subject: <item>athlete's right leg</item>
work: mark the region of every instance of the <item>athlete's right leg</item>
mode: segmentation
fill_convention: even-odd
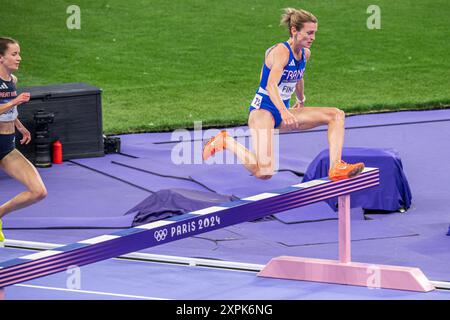
[[[21,193],[12,199],[0,206],[0,218],[12,211],[26,207],[39,201],[46,197],[47,191],[43,182],[37,170],[18,150],[13,150],[0,161],[0,167],[9,175],[24,185],[28,190]]]
[[[274,121],[273,117],[269,111],[261,109],[257,109],[250,112],[248,122],[248,126],[250,130],[254,152],[252,152],[239,143],[231,137],[227,137],[227,148],[234,153],[244,166],[257,178],[265,180],[270,179],[274,173],[273,139],[274,133]]]
[[[203,158],[206,159],[217,151],[227,149],[235,154],[239,160],[251,174],[260,179],[268,179],[272,177],[274,169],[273,162],[273,151],[274,119],[270,112],[262,109],[258,109],[250,112],[248,124],[251,134],[254,152],[251,151],[224,132],[221,132],[208,142],[203,151]]]

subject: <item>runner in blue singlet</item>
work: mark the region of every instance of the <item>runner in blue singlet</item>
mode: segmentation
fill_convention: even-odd
[[[290,99],[295,90],[298,81],[302,80],[306,65],[305,48],[302,48],[300,61],[296,58],[288,42],[287,41],[282,43],[289,51],[289,55],[288,64],[284,67],[280,81],[278,83],[278,90],[285,106],[288,109],[290,105]],[[269,111],[272,115],[275,121],[275,127],[277,127],[281,124],[282,120],[280,113],[271,100],[267,88],[267,84],[271,70],[264,62],[262,71],[260,84],[248,111],[252,111],[256,109],[263,109]],[[274,47],[269,48],[266,54],[266,57]]]
[[[226,149],[232,151],[246,168],[256,177],[263,179],[269,179],[274,173],[273,137],[275,133],[274,128],[284,131],[299,130],[306,130],[322,125],[328,125],[328,135],[330,166],[328,175],[331,180],[339,180],[349,178],[360,174],[364,168],[364,163],[348,164],[341,160],[345,129],[344,123],[345,115],[343,111],[337,108],[319,107],[305,107],[304,82],[304,74],[306,63],[310,58],[311,54],[310,48],[315,39],[318,26],[317,18],[308,11],[286,8],[282,17],[281,21],[289,30],[289,39],[270,48],[266,53],[260,77],[260,84],[250,106],[248,124],[251,133],[254,152],[249,150],[235,140],[223,130],[206,144],[203,151],[203,156],[205,160],[217,152]],[[290,108],[290,98],[295,92],[296,102]]]

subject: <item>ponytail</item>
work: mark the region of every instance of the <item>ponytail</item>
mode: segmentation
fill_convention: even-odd
[[[288,29],[291,36],[291,28],[294,27],[298,31],[300,31],[305,23],[310,22],[317,23],[317,19],[314,15],[309,12],[302,9],[285,8],[283,13],[281,17],[280,25],[285,25]]]

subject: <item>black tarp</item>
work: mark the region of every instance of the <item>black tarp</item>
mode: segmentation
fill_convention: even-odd
[[[133,226],[135,226],[159,220],[205,208],[238,199],[234,197],[226,195],[222,195],[215,193],[184,189],[166,189],[162,190],[159,190],[148,197],[124,214],[135,214],[135,217],[133,221]]]

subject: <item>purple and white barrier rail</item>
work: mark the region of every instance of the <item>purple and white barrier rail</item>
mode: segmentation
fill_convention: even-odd
[[[349,193],[379,185],[379,170],[375,168],[366,168],[361,175],[351,179],[333,182],[325,178],[302,183],[285,188],[264,193],[162,220],[82,241],[50,250],[35,253],[0,263],[0,289],[8,286],[63,271],[69,267],[86,265],[140,250],[256,219],[269,215],[335,197],[339,196],[340,262],[324,260],[283,257],[273,259],[259,274],[260,276],[340,283],[359,285],[366,285],[364,280],[356,281],[350,278],[363,276],[352,271],[366,267],[350,262],[350,238]],[[381,287],[397,288],[406,290],[427,291],[434,289],[418,268],[395,267],[395,276],[386,266],[382,266],[382,278],[390,279],[392,273],[395,278],[401,280],[382,282]],[[418,276],[400,277],[399,273],[413,274]],[[416,284],[405,284],[412,281]],[[337,276],[329,276],[330,272]]]

